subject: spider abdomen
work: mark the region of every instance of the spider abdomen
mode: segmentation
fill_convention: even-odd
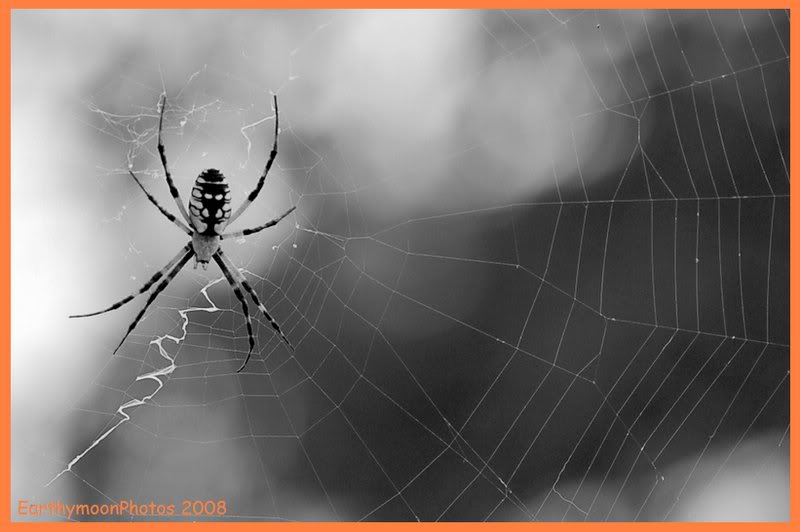
[[[231,197],[230,190],[224,175],[216,169],[206,169],[197,178],[191,193],[189,203],[190,219],[196,231],[200,234],[208,236],[221,235],[231,215],[231,209],[230,205]]]

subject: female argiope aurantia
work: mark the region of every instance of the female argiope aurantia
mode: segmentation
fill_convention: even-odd
[[[164,216],[192,238],[167,265],[150,278],[138,291],[131,294],[106,309],[92,313],[69,316],[71,318],[92,316],[115,310],[146,291],[164,276],[162,281],[150,295],[143,308],[138,314],[114,352],[115,354],[141,319],[149,306],[174,278],[193,255],[196,259],[195,268],[199,262],[205,270],[212,257],[221,270],[241,304],[246,320],[249,342],[249,350],[246,359],[237,372],[241,372],[249,361],[255,344],[247,301],[240,290],[244,288],[275,330],[293,352],[293,347],[259,299],[256,293],[243,275],[223,252],[220,246],[220,240],[247,236],[275,225],[295,210],[294,206],[276,218],[254,228],[228,233],[223,233],[228,224],[236,220],[256,199],[265,182],[268,173],[277,155],[277,143],[279,130],[277,96],[273,96],[275,115],[274,143],[264,170],[255,188],[236,211],[231,215],[229,186],[224,175],[215,169],[204,170],[196,179],[191,195],[188,214],[168,169],[164,146],[161,139],[164,111],[166,104],[166,95],[162,95],[158,128],[158,150],[168,186],[180,213],[188,226],[171,214],[149,193],[131,170],[130,174],[148,198]]]

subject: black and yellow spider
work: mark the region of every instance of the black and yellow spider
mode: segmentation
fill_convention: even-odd
[[[168,169],[164,146],[161,139],[164,111],[166,104],[166,95],[161,96],[158,130],[158,150],[168,186],[180,213],[188,226],[171,214],[149,193],[131,170],[130,174],[148,198],[164,216],[192,238],[167,265],[150,278],[138,291],[131,294],[106,309],[92,313],[69,316],[71,318],[92,316],[115,310],[146,291],[164,276],[164,279],[150,295],[144,307],[138,314],[114,352],[116,353],[143,316],[149,306],[179,272],[192,256],[196,257],[195,268],[201,263],[205,270],[209,261],[213,258],[220,268],[241,304],[246,320],[249,342],[249,350],[246,359],[237,372],[241,372],[249,361],[255,344],[247,302],[241,291],[241,287],[248,292],[257,306],[292,351],[293,347],[281,330],[277,322],[272,318],[252,287],[221,249],[220,241],[227,238],[237,238],[252,234],[275,225],[295,210],[294,206],[278,217],[254,228],[228,233],[223,233],[228,224],[236,220],[255,200],[263,186],[268,173],[277,155],[277,143],[279,130],[277,96],[273,96],[275,115],[274,143],[264,170],[255,188],[236,211],[231,215],[229,187],[225,176],[216,169],[206,169],[196,178],[189,203],[189,214],[185,209]]]

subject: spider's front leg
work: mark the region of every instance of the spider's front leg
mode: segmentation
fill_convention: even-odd
[[[274,320],[258,297],[255,291],[249,284],[246,279],[230,260],[219,248],[213,256],[234,291],[242,306],[245,315],[248,331],[248,336],[250,347],[246,360],[237,372],[241,372],[244,368],[249,360],[255,343],[252,331],[251,319],[246,301],[241,292],[240,288],[244,288],[250,295],[254,302],[292,352],[294,352],[294,347],[282,331],[278,323]]]
[[[144,315],[149,306],[156,298],[169,284],[175,277],[194,253],[191,249],[188,249],[167,274],[163,280],[155,289],[148,298],[144,306],[137,315],[134,320],[129,326],[124,336],[114,351],[114,355],[119,349],[130,334],[135,328]]]
[[[233,290],[242,307],[243,313],[245,317],[248,335],[249,347],[248,353],[243,363],[237,371],[237,373],[241,372],[250,360],[255,344],[250,313],[246,299],[242,293],[240,285],[237,280],[233,277],[233,273],[228,269],[219,257],[215,253],[214,257],[227,281]]]
[[[154,284],[165,275],[168,275],[172,270],[184,256],[192,251],[191,244],[186,244],[171,261],[160,270],[155,273],[141,288],[108,307],[102,310],[84,314],[69,315],[69,318],[89,317],[112,311],[122,306],[139,295],[145,293]]]

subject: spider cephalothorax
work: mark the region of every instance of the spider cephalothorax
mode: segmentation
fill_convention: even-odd
[[[168,186],[180,213],[188,226],[166,210],[144,187],[133,172],[128,171],[148,198],[160,211],[167,218],[192,238],[191,242],[182,248],[175,257],[136,292],[131,294],[104,310],[70,317],[87,317],[107,312],[120,307],[146,291],[164,276],[162,281],[150,295],[145,305],[130,325],[122,340],[114,351],[116,352],[141,319],[149,306],[193,256],[205,269],[211,258],[217,263],[240,302],[245,316],[248,333],[249,349],[246,359],[238,371],[242,370],[248,362],[255,344],[249,310],[241,289],[245,290],[289,348],[294,349],[276,322],[270,315],[244,276],[223,253],[219,243],[222,239],[243,237],[275,225],[291,213],[296,207],[291,208],[281,215],[257,227],[230,233],[223,233],[226,227],[241,215],[257,197],[264,184],[268,173],[277,155],[277,140],[279,131],[277,97],[273,96],[275,111],[275,123],[274,142],[268,161],[256,187],[232,215],[230,207],[230,190],[224,175],[216,169],[205,169],[196,179],[191,195],[188,214],[168,169],[166,156],[161,136],[166,98],[165,94],[161,99],[158,129],[158,150]]]

